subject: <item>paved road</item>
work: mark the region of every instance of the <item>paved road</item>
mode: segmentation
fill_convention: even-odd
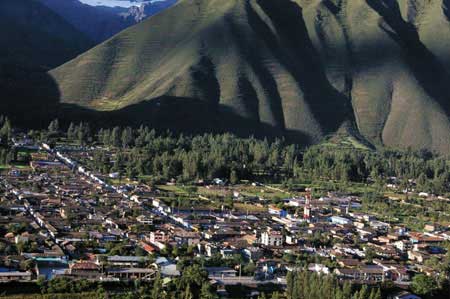
[[[255,280],[253,276],[231,277],[218,277],[210,276],[208,279],[217,281],[220,285],[236,285],[240,284],[245,285],[249,285],[270,284],[275,284],[286,285],[286,279],[284,278],[275,279],[271,280]]]

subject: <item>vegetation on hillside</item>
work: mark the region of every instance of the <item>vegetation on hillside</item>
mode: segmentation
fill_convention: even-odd
[[[127,118],[130,123],[144,122],[155,127],[194,131],[276,134],[291,137],[303,144],[315,143],[349,123],[362,136],[373,144],[416,149],[425,148],[445,154],[450,152],[449,56],[447,51],[450,34],[445,6],[439,1],[429,1],[420,5],[413,2],[378,0],[311,1],[307,0],[246,0],[182,0],[176,5],[152,18],[128,29],[63,66],[51,71],[61,93],[62,101],[75,107],[101,111],[105,119]]]

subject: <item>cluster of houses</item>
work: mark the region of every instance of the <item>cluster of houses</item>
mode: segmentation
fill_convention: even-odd
[[[152,279],[159,273],[166,278],[180,276],[175,260],[168,258],[167,251],[176,248],[191,248],[191,254],[206,258],[219,257],[224,260],[240,257],[246,262],[255,264],[253,275],[246,273],[246,279],[224,279],[242,275],[241,268],[217,267],[208,268],[209,276],[219,284],[248,282],[254,284],[266,280],[283,282],[287,272],[298,269],[298,262],[285,259],[286,255],[319,257],[308,260],[307,270],[324,274],[333,273],[341,279],[362,283],[376,283],[389,280],[406,289],[414,274],[438,275],[437,270],[426,265],[429,259],[441,260],[447,252],[441,243],[450,240],[449,227],[429,223],[422,232],[409,231],[406,227],[380,221],[376,216],[361,212],[359,198],[333,193],[318,199],[312,198],[310,194],[286,199],[280,204],[267,204],[263,210],[241,212],[200,207],[176,208],[164,201],[158,190],[142,184],[117,187],[107,184],[108,176],[88,171],[67,154],[45,148],[32,154],[30,169],[10,171],[1,175],[0,226],[5,228],[0,255],[0,262],[10,270],[0,273],[0,280],[32,280],[43,274],[48,278],[57,276],[107,280]]]

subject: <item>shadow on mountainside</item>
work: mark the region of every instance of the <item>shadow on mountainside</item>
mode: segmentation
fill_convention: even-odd
[[[59,118],[69,121],[88,121],[98,127],[103,127],[116,125],[125,126],[135,126],[146,125],[160,131],[169,130],[175,133],[200,134],[205,133],[222,133],[229,132],[243,137],[252,136],[259,138],[267,137],[272,138],[285,136],[289,141],[305,145],[311,144],[311,140],[306,135],[301,132],[295,131],[288,131],[266,124],[261,123],[257,120],[245,118],[237,114],[228,107],[190,98],[164,96],[157,98],[131,105],[116,111],[97,111],[71,104],[61,104],[58,113]]]
[[[448,21],[450,21],[450,0],[443,0],[442,6],[443,12]]]
[[[264,90],[269,100],[270,109],[275,124],[284,129],[285,123],[281,96],[274,78],[262,61],[261,52],[257,44],[248,39],[245,34],[241,29],[239,24],[236,24],[232,17],[226,17],[225,20],[231,31],[234,39],[236,39],[239,52],[243,56],[250,66],[261,85],[264,86]],[[240,90],[246,97],[244,101],[246,103],[258,103],[259,101],[258,96],[252,84],[245,76],[242,76],[238,82]],[[253,116],[259,118],[259,113]],[[253,104],[246,104],[248,108]],[[246,5],[250,5],[247,2]]]
[[[9,63],[0,63],[0,89],[2,93],[2,97],[0,101],[0,114],[8,115],[12,119],[13,123],[23,126],[35,128],[46,127],[54,115],[59,104],[60,98],[59,90],[55,81],[44,71],[38,68],[24,67]]]
[[[170,130],[176,133],[186,133],[190,134],[205,133],[222,133],[229,132],[243,137],[248,136],[276,138],[284,136],[290,141],[305,145],[311,144],[311,140],[302,132],[290,130],[286,130],[262,123],[258,119],[242,117],[226,106],[213,102],[209,102],[191,98],[170,97],[166,96],[141,102],[115,111],[98,111],[72,104],[60,103],[60,92],[54,79],[41,69],[20,67],[13,65],[0,64],[0,87],[3,96],[0,102],[0,113],[8,116],[16,126],[27,128],[46,128],[52,119],[58,118],[63,126],[67,126],[71,121],[76,122],[84,121],[91,123],[93,127],[124,126],[135,126],[146,125],[161,131]],[[199,80],[203,75],[197,74]],[[245,81],[240,83],[246,85]]]
[[[204,45],[201,46],[200,53],[201,57],[197,65],[191,67],[190,71],[192,78],[195,83],[195,86],[198,86],[200,90],[200,94],[197,95],[198,98],[207,99],[214,107],[218,105],[220,101],[220,85],[216,76],[215,77],[216,72],[215,67],[211,59],[206,53]]]
[[[404,21],[402,17],[398,3],[394,0],[366,0],[367,4],[373,9],[382,17],[389,28],[380,23],[380,26],[401,48],[405,56],[406,62],[416,79],[428,95],[438,103],[448,116],[450,116],[450,77],[442,64],[431,51],[430,52],[421,41],[418,33],[415,27],[411,24]]]
[[[271,20],[280,38],[277,38],[272,32],[268,26],[247,3],[247,8],[250,24],[254,31],[264,38],[267,46],[273,54],[291,74],[304,94],[304,99],[309,106],[314,116],[322,126],[325,134],[336,131],[341,126],[344,121],[353,119],[353,115],[350,100],[335,89],[329,82],[324,71],[320,58],[310,39],[304,19],[302,9],[298,4],[288,0],[268,1],[270,0],[257,0],[257,3]]]

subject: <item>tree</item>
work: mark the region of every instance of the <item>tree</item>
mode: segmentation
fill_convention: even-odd
[[[133,139],[132,130],[129,126],[122,131],[121,142],[122,140],[122,147],[126,148],[130,146],[132,142]]]
[[[17,243],[16,246],[17,249],[20,254],[21,254],[25,251],[26,247],[26,246],[25,242],[23,242],[21,241]]]
[[[255,273],[256,269],[256,265],[251,261],[246,265],[244,266],[243,271],[245,274],[249,275],[253,275]]]
[[[217,299],[218,297],[216,293],[212,290],[211,286],[208,282],[204,282],[201,288],[200,295],[200,299]]]
[[[305,271],[300,271],[296,272],[289,272],[287,275],[286,299],[300,299],[304,298],[313,299],[320,299],[324,298],[333,299],[361,299],[359,298],[369,299],[370,293],[368,290],[367,286],[363,286],[360,291],[353,292],[350,285],[347,281],[342,288],[335,277],[319,275]],[[271,298],[279,298],[278,294],[273,294]]]
[[[120,128],[118,127],[114,127],[110,136],[110,139],[109,144],[115,147],[119,147],[120,145],[120,135],[121,137]]]
[[[137,246],[135,250],[135,255],[138,256],[146,256],[146,251],[139,246]]]
[[[54,134],[59,132],[59,123],[58,119],[54,119],[56,120],[51,121],[49,125],[48,130],[50,134]]]
[[[40,277],[36,280],[36,284],[40,289],[40,290],[43,295],[46,291],[46,281],[45,277],[41,276],[38,276]]]
[[[76,137],[80,145],[84,145],[89,139],[91,133],[89,125],[81,122],[77,128],[76,126],[75,133]]]
[[[380,288],[379,287],[375,289],[372,289],[370,297],[370,299],[382,299],[381,292]]]
[[[372,263],[374,258],[376,257],[376,253],[373,248],[369,247],[368,246],[365,250],[365,257],[368,263]]]
[[[10,122],[8,118],[5,118],[2,128],[0,130],[0,138],[5,138],[3,139],[9,140],[11,137],[12,131],[12,127]]]
[[[273,292],[275,293],[272,293],[271,299],[280,299],[280,294],[277,292]]]
[[[368,285],[363,285],[360,290],[359,293],[358,299],[365,299],[369,298],[370,292],[369,294],[369,290],[367,286]]]
[[[70,282],[67,278],[61,277],[57,277],[48,281],[47,286],[47,292],[50,293],[63,293],[68,292],[66,291],[70,289]]]
[[[131,179],[135,178],[138,174],[137,170],[135,168],[132,164],[133,163],[128,163],[126,167],[126,171],[127,177]]]
[[[25,260],[20,263],[20,269],[27,271],[29,271],[35,268],[36,264],[34,260]]]
[[[162,281],[160,274],[161,273],[158,273],[154,282],[152,290],[150,296],[151,299],[161,299],[161,292],[163,291],[162,288],[163,288]]]
[[[103,287],[102,284],[99,284],[97,289],[96,292],[96,296],[99,298],[107,298],[106,295],[106,291]]]
[[[190,285],[188,284],[185,290],[183,297],[183,299],[194,299],[194,296],[191,291]]]
[[[239,182],[239,178],[237,173],[236,170],[233,169],[230,174],[230,180],[231,184],[237,184]]]
[[[437,284],[434,280],[434,279],[430,277],[423,274],[419,274],[415,276],[414,275],[411,286],[412,290],[417,294],[422,296],[431,297],[433,294],[437,289]]]
[[[75,126],[73,122],[71,122],[68,128],[67,133],[67,138],[71,140],[74,140],[76,138],[75,135]]]
[[[188,196],[192,196],[194,194],[198,191],[198,187],[194,186],[185,186],[184,188],[183,186],[184,192],[185,190],[188,194]]]
[[[347,281],[345,281],[343,287],[343,298],[350,298],[352,293],[352,285]]]

